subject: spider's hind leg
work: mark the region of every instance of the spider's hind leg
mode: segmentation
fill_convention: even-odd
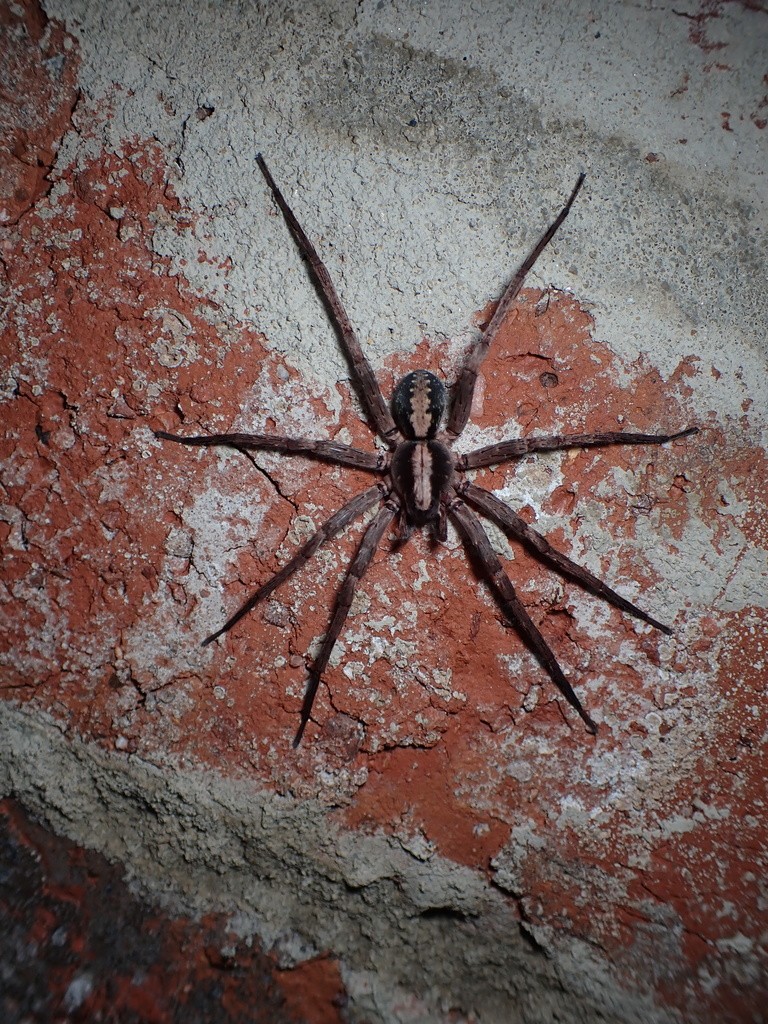
[[[395,543],[396,547],[398,548],[405,544],[410,538],[414,530],[408,519],[405,508],[401,504],[397,517],[397,535]]]
[[[598,727],[583,707],[546,641],[520,601],[509,578],[502,567],[480,522],[472,510],[457,496],[449,507],[451,516],[458,527],[468,550],[475,558],[483,575],[495,592],[501,609],[506,618],[516,627],[523,638],[536,655],[554,683],[585,724],[588,731],[594,735]]]
[[[447,527],[448,503],[450,499],[445,495],[441,496],[437,517],[431,522],[430,539],[431,544],[434,548],[447,542]]]
[[[565,205],[556,218],[543,234],[517,271],[505,290],[488,325],[469,350],[456,383],[452,405],[446,428],[447,436],[453,441],[461,434],[469,419],[476,380],[481,366],[498,332],[523,285],[527,275],[568,214],[586,178],[583,172],[579,177]]]

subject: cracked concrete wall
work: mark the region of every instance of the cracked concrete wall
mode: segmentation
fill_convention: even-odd
[[[17,97],[3,115],[3,508],[2,788],[58,832],[121,862],[138,890],[173,913],[227,913],[239,938],[263,944],[278,970],[294,970],[324,951],[338,963],[350,1020],[751,1020],[765,993],[765,660],[765,203],[765,11],[715,3],[669,11],[578,5],[485,5],[477,18],[459,5],[289,5],[97,4],[53,1],[4,7],[5,93]],[[158,442],[151,431],[247,430],[323,436],[369,449],[346,362],[252,159],[260,150],[323,255],[386,393],[403,372],[423,365],[452,383],[459,360],[515,267],[585,169],[588,181],[563,229],[541,260],[486,360],[462,451],[511,436],[619,428],[673,431],[695,422],[700,434],[662,449],[556,453],[484,471],[479,479],[578,560],[676,630],[670,639],[622,617],[493,534],[518,590],[601,730],[589,739],[471,571],[457,536],[435,552],[423,537],[377,555],[336,649],[303,747],[291,750],[309,654],[316,653],[360,528],[349,530],[217,645],[199,646],[368,476],[260,452],[253,467],[231,453],[198,453]]]

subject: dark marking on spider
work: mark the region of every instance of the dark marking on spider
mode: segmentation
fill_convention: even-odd
[[[473,507],[559,572],[624,612],[669,635],[673,631],[640,609],[587,570],[556,549],[538,532],[490,492],[463,478],[466,471],[507,462],[535,452],[617,445],[659,445],[698,432],[696,426],[670,434],[606,432],[530,437],[496,443],[459,456],[450,449],[468,423],[477,374],[529,271],[565,219],[586,177],[580,175],[566,204],[516,272],[502,296],[491,319],[467,353],[454,387],[445,429],[439,430],[448,403],[445,385],[430,371],[417,370],[404,376],[395,387],[391,407],[387,404],[326,268],[273,179],[260,154],[257,163],[308,267],[349,361],[353,381],[371,426],[390,450],[385,453],[370,452],[327,440],[241,433],[184,437],[157,430],[154,436],[192,446],[227,446],[249,455],[249,450],[270,450],[303,455],[368,471],[379,480],[335,512],[285,566],[261,586],[221,627],[202,642],[204,646],[222,636],[306,563],[320,546],[339,534],[347,525],[378,505],[378,509],[365,531],[338,595],[328,630],[309,676],[294,747],[298,746],[309,721],[317,691],[334,646],[344,626],[357,587],[390,525],[397,520],[400,542],[406,541],[415,527],[429,527],[436,541],[446,541],[448,517],[452,520],[480,574],[492,590],[505,619],[517,629],[567,701],[593,735],[598,728],[581,703],[545,639],[519,599]]]

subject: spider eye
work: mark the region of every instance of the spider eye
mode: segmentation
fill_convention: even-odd
[[[393,415],[397,425],[403,435],[410,440],[432,439],[436,432],[445,408],[446,401],[444,385],[435,375],[428,371],[420,370],[409,373],[399,381],[393,393],[392,404]]]

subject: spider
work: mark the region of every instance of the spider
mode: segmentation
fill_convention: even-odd
[[[386,532],[396,521],[400,544],[406,541],[414,528],[427,527],[436,542],[446,542],[448,518],[454,523],[470,556],[492,590],[504,617],[516,628],[591,735],[598,727],[583,707],[544,637],[519,599],[474,509],[489,519],[561,574],[609,603],[669,636],[673,631],[630,602],[582,566],[551,546],[546,538],[489,491],[464,478],[466,471],[503,463],[534,452],[617,445],[658,445],[696,433],[695,426],[668,435],[609,431],[566,435],[536,436],[498,442],[458,456],[451,448],[468,423],[477,374],[529,271],[566,218],[586,178],[582,172],[562,210],[541,237],[508,284],[488,325],[472,344],[461,366],[450,403],[443,383],[431,372],[418,369],[405,375],[394,388],[391,405],[387,404],[325,265],[274,180],[261,154],[255,160],[308,268],[333,323],[350,366],[352,380],[370,424],[388,450],[374,453],[329,440],[242,433],[181,436],[158,430],[155,437],[191,446],[223,446],[240,450],[250,458],[250,450],[269,450],[306,456],[371,472],[379,479],[371,487],[359,493],[333,514],[280,570],[264,583],[221,627],[201,642],[204,647],[223,635],[309,561],[315,552],[361,515],[378,506],[351,561],[336,600],[330,624],[309,674],[293,748],[299,745],[309,721],[317,691],[352,604],[354,594]],[[446,425],[439,429],[448,406]]]

